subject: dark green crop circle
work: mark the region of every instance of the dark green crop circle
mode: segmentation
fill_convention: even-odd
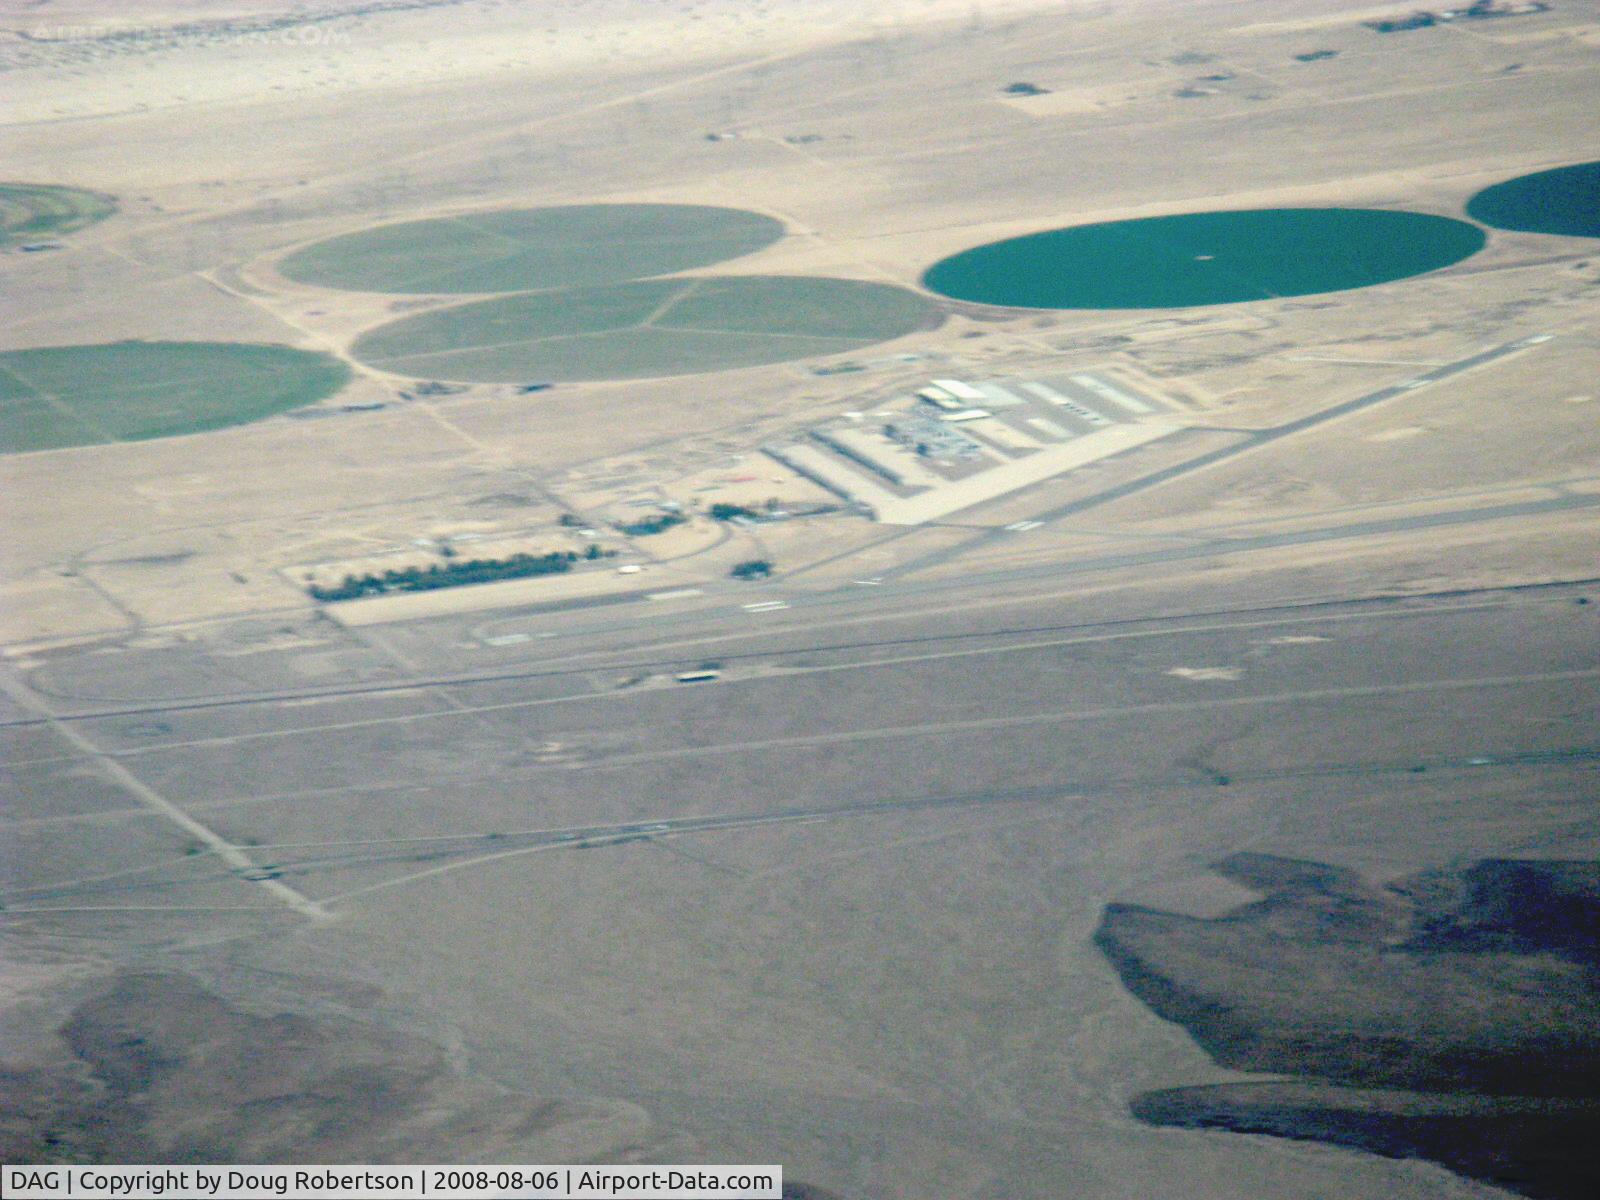
[[[1588,162],[1525,175],[1482,189],[1467,202],[1466,213],[1475,220],[1499,229],[1567,236],[1600,237],[1600,162]]]
[[[1050,309],[1134,309],[1215,305],[1348,290],[1415,276],[1458,262],[1484,246],[1485,233],[1470,222],[1413,212],[1336,208],[1289,208],[1191,213],[1069,227],[978,246],[938,262],[923,275],[928,290],[956,299],[999,306]]]

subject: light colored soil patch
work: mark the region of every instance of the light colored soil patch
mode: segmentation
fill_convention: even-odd
[[[0,593],[0,641],[11,645],[121,631],[128,627],[129,621],[83,582],[56,576],[39,576],[5,584]]]

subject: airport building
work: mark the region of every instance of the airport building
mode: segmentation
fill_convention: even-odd
[[[767,454],[884,524],[915,525],[976,505],[1169,435],[1182,428],[1194,405],[1162,393],[1156,384],[1116,368],[1097,368],[1059,375],[974,382],[950,378],[935,379],[869,413],[854,413],[811,429],[799,438],[763,447]]]

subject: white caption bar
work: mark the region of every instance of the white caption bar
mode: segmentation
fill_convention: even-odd
[[[299,1200],[462,1200],[493,1197],[554,1200],[782,1200],[782,1167],[777,1165],[510,1165],[304,1166],[5,1166],[1,1192],[7,1200],[189,1200],[196,1198]]]

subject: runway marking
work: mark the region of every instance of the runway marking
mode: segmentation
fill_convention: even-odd
[[[1138,630],[1082,635],[873,658],[840,663],[786,668],[784,676],[885,667],[1081,645],[1192,634],[1281,627],[1317,622],[1340,622],[1379,618],[1388,619],[1493,610],[1503,605],[1490,603],[1411,609],[1387,613],[1306,614],[1250,622],[1199,624],[1154,630]],[[626,690],[600,692],[586,691],[557,696],[368,718],[335,723],[198,738],[99,752],[110,757],[127,758],[191,748],[326,733],[561,704],[631,699],[643,693]],[[771,658],[852,647],[812,646],[773,650],[759,657]],[[12,765],[36,765],[73,760],[74,756],[61,755],[19,760]],[[603,663],[583,669],[585,674],[600,670],[622,670],[639,664]],[[71,817],[39,819],[43,821],[72,821],[90,819],[103,814],[83,814]],[[738,634],[723,637],[691,639],[689,645],[722,640],[737,640]],[[92,713],[81,719],[104,719],[127,714],[112,713],[96,718]],[[411,689],[397,685],[378,694]],[[476,681],[469,679],[454,682],[469,685]],[[725,679],[726,684],[750,681]],[[2,822],[16,826],[25,822]],[[267,700],[262,704],[286,702]]]
[[[190,815],[135,776],[111,755],[92,742],[70,724],[59,720],[55,713],[24,688],[0,673],[0,687],[19,704],[42,715],[56,734],[78,748],[85,757],[95,760],[113,779],[150,809],[164,817],[215,852],[237,875],[257,883],[295,911],[315,920],[326,920],[329,915],[321,905],[274,878],[265,877],[262,868],[245,851]]]
[[[1425,367],[1432,368],[1446,365],[1448,360],[1405,360],[1371,359],[1309,355],[1290,355],[1285,357],[1286,361],[1303,362],[1315,362],[1344,365],[1401,366]]]
[[[918,811],[1048,804],[1100,796],[1148,792],[1149,787],[1190,789],[1215,786],[1215,781],[1126,777],[1090,788],[1025,788],[958,794],[891,798],[776,811],[679,817],[596,826],[572,826],[401,837],[268,843],[263,849],[278,852],[302,850],[335,851],[389,847],[395,852],[380,856],[343,853],[284,860],[285,873],[304,874],[389,863],[418,862],[459,855],[454,862],[362,887],[323,901],[327,905],[356,895],[494,859],[551,849],[595,849],[643,842],[665,846],[665,839],[775,825],[802,826],[844,818],[892,815]],[[1286,771],[1257,772],[1234,778],[1236,782],[1379,773],[1409,774],[1421,769],[1477,769],[1485,766],[1514,767],[1571,760],[1600,764],[1600,749],[1592,747],[1543,752],[1510,752],[1487,758],[1345,764]],[[197,909],[232,909],[272,913],[282,910],[257,906],[191,906]],[[988,831],[1020,823],[1016,821],[984,824]],[[26,911],[74,911],[63,906],[33,908]],[[787,869],[745,875],[754,880]],[[878,844],[880,850],[907,840]],[[505,839],[520,839],[514,846]]]
[[[330,905],[485,863],[543,851],[616,845],[708,833],[738,831],[773,825],[804,825],[842,818],[901,815],[912,812],[948,809],[991,809],[1003,805],[1052,805],[1097,794],[1073,788],[1032,788],[993,792],[852,803],[808,809],[790,809],[767,813],[675,818],[651,823],[635,822],[618,826],[535,830],[500,836],[529,836],[547,839],[458,860],[363,886],[324,899]],[[383,844],[459,840],[481,840],[482,834],[408,839],[387,839],[383,842],[285,843],[280,848]],[[1464,767],[1523,763],[1528,756],[1473,758],[1453,765]],[[748,881],[814,864],[810,858],[798,867],[781,867],[747,876]],[[1025,823],[1033,817],[983,827],[987,830]],[[296,866],[310,869],[331,864],[309,859]],[[869,850],[874,853],[898,844],[893,842]],[[938,840],[952,833],[927,835],[928,840]],[[912,835],[899,842],[922,840],[922,835]],[[1414,769],[1390,764],[1390,771]]]
[[[1031,804],[1052,802],[1073,795],[1068,790],[1030,789],[1019,792],[922,798],[912,800],[849,804],[809,810],[790,810],[764,814],[683,818],[674,821],[627,825],[589,831],[578,830],[550,831],[564,838],[471,857],[356,888],[327,898],[325,903],[330,905],[450,872],[516,856],[548,851],[654,841],[660,838],[710,832],[737,831],[772,825],[806,825],[843,817],[889,815],[928,809],[984,807],[1000,804]]]
[[[1235,667],[1175,667],[1164,672],[1169,676],[1195,681],[1236,681],[1242,676],[1242,669]]]
[[[186,863],[196,861],[186,856],[183,860],[166,859],[99,875],[62,880],[20,889],[0,894],[0,899],[6,903],[6,911],[15,911],[10,902],[12,898],[46,899],[51,895],[65,890],[80,889],[96,884],[106,884],[169,869],[181,862]],[[173,879],[165,882],[171,886],[182,886],[190,881]]]
[[[166,906],[128,906],[60,906],[25,907],[7,906],[4,911],[5,915],[16,914],[54,914],[77,913],[133,912],[247,912],[261,914],[270,914],[277,910],[260,906],[184,906],[180,905]]]
[[[595,760],[591,767],[624,766],[647,762],[738,754],[753,751],[844,744],[1047,725],[1108,718],[1210,709],[1308,703],[1329,700],[1468,690],[1600,677],[1600,668],[1567,671],[1319,689],[1232,697],[1058,710],[1043,713],[861,729],[646,752]]]

